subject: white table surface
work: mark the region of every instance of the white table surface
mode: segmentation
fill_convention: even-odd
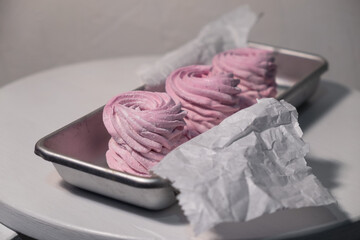
[[[17,231],[38,239],[195,239],[188,222],[177,205],[165,210],[156,212],[144,210],[73,187],[63,182],[50,162],[44,161],[33,153],[35,143],[40,138],[104,104],[109,98],[118,93],[133,89],[141,85],[135,74],[137,67],[143,63],[154,61],[155,57],[135,57],[83,63],[55,69],[44,72],[21,79],[0,89],[0,222]],[[358,220],[360,216],[360,148],[358,136],[360,135],[360,93],[337,84],[323,81],[315,95],[309,103],[300,108],[300,124],[304,131],[304,139],[310,143],[311,152],[307,157],[308,163],[323,184],[328,187],[339,203],[328,207],[307,208],[281,211],[246,223],[231,223],[221,225],[197,237],[199,239],[224,238],[249,238],[284,235],[295,232],[301,232],[348,220]]]

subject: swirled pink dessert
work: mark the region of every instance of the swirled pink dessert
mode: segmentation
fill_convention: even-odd
[[[240,48],[223,52],[215,56],[212,61],[213,66],[211,75],[229,73],[233,74],[234,78],[240,79],[240,82],[238,86],[242,91],[239,95],[241,108],[247,107],[255,103],[257,98],[272,97],[276,97],[276,84],[275,79],[277,66],[274,62],[274,55],[272,51],[252,48]]]
[[[186,126],[188,130],[188,135],[190,138],[202,133],[211,128],[217,125],[224,119],[239,110],[238,95],[241,90],[236,87],[240,81],[233,78],[232,75],[227,74],[209,75],[211,66],[197,65],[193,65],[178,69],[170,74],[166,81],[166,91],[177,103],[181,103],[183,109],[187,111],[187,115],[185,118]]]
[[[119,95],[111,99],[105,106],[103,112],[103,121],[105,126],[111,137],[109,144],[109,149],[106,154],[107,162],[110,168],[129,173],[142,176],[150,176],[149,169],[159,162],[169,151],[188,140],[185,135],[185,125],[184,118],[187,113],[181,110],[181,104],[175,103],[167,93],[161,93],[141,91],[131,91]]]

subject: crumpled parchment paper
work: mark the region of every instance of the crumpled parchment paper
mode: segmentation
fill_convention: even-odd
[[[156,174],[171,181],[173,186],[180,191],[177,197],[184,212],[193,227],[195,233],[198,234],[209,229],[219,223],[228,222],[247,221],[261,216],[266,213],[272,213],[279,209],[326,205],[336,201],[312,173],[304,158],[309,150],[308,146],[302,139],[302,132],[297,121],[298,117],[296,109],[287,102],[269,98],[258,100],[257,104],[242,110],[227,118],[219,125],[180,146],[171,152],[158,164],[151,170]]]

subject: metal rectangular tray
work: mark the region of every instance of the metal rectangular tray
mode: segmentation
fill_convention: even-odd
[[[67,182],[78,187],[135,205],[149,209],[156,210],[165,208],[173,204],[176,200],[176,191],[167,180],[155,176],[148,178],[140,177],[110,169],[107,166],[105,157],[108,141],[110,137],[105,128],[102,121],[102,107],[94,111],[60,129],[46,136],[38,141],[35,146],[35,153],[44,159],[53,163],[60,176]],[[256,43],[249,43],[249,46],[257,48],[269,49],[275,51],[276,55],[276,62],[278,66],[278,72],[276,80],[278,85],[278,92],[277,99],[284,99],[295,106],[298,106],[309,98],[315,92],[321,76],[327,69],[328,65],[325,59],[319,56],[291,50],[284,49]]]

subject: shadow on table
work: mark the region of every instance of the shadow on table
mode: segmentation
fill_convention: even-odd
[[[338,222],[328,207],[308,207],[297,209],[291,209],[281,210],[271,214],[266,214],[258,218],[245,222],[224,223],[216,226],[208,232],[199,236],[206,239],[208,238],[213,239],[254,239],[268,237],[290,236],[296,234],[297,231],[302,235],[306,234],[306,230],[313,228],[319,228],[331,224],[335,224]]]
[[[340,170],[342,166],[339,162],[331,159],[322,159],[316,158],[310,155],[306,157],[306,160],[308,164],[312,169],[313,174],[317,177],[324,187],[325,187],[331,190],[334,189],[339,186],[339,182],[337,178]]]
[[[306,102],[298,108],[299,116],[299,123],[301,128],[305,132],[314,124],[321,119],[338,104],[349,94],[350,90],[346,87],[335,82],[325,81],[321,81],[317,90],[313,96]],[[338,174],[342,166],[341,161],[335,161],[338,159],[321,159],[313,157],[310,153],[306,158],[308,165],[311,167],[314,174],[325,187],[331,190],[339,187],[339,181],[337,180]],[[340,219],[347,219],[346,214],[335,204],[332,208],[333,213]]]
[[[102,195],[85,190],[74,186],[68,183],[63,180],[59,181],[59,185],[64,188],[73,194],[98,202],[99,204],[103,204],[109,206],[122,210],[154,220],[159,221],[163,223],[175,225],[184,224],[188,224],[188,221],[182,211],[179,205],[176,203],[168,208],[161,210],[156,211],[150,210],[143,208],[138,207],[106,197]]]
[[[313,173],[325,188],[329,189],[330,191],[340,186],[340,182],[338,178],[342,165],[340,161],[336,161],[333,159],[324,159],[316,158],[310,155],[306,157],[307,164],[312,168]],[[348,215],[344,212],[342,210],[336,203],[327,207],[329,208],[338,221],[344,221],[349,219]]]
[[[313,96],[309,100],[303,104],[297,109],[299,113],[299,122],[300,126],[304,132],[313,124],[317,121],[321,119],[324,115],[334,107],[349,93],[349,89],[337,83],[333,82],[325,81],[321,81],[317,90]]]

